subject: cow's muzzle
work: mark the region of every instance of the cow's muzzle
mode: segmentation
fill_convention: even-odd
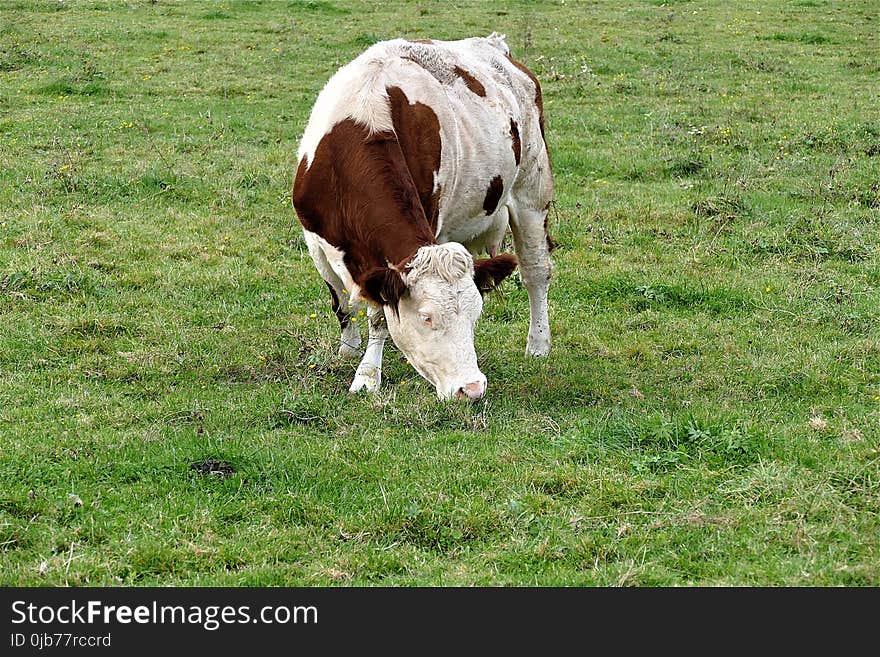
[[[461,400],[467,400],[473,402],[477,401],[484,396],[487,388],[487,384],[485,379],[481,379],[461,386],[455,394],[456,399]]]

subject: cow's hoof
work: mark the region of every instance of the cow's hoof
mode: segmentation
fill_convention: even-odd
[[[351,359],[360,358],[362,355],[360,351],[361,339],[361,335],[354,325],[348,324],[342,331],[338,355],[345,359]]]
[[[545,357],[549,354],[551,346],[550,341],[529,341],[526,348],[526,355],[534,357]]]
[[[349,389],[350,393],[356,393],[362,390],[369,392],[374,392],[378,391],[381,380],[381,371],[375,368],[371,367],[368,369],[364,368],[363,372],[359,370],[354,379]]]
[[[360,358],[362,355],[358,347],[354,345],[354,347],[347,343],[343,342],[338,349],[338,356],[343,359],[348,360],[352,360]]]

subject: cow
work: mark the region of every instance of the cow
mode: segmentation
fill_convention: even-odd
[[[335,73],[318,94],[299,145],[292,200],[314,266],[329,288],[332,306],[341,327],[340,357],[360,357],[361,334],[356,320],[367,304],[368,340],[349,391],[380,389],[383,350],[388,334],[415,370],[435,387],[439,399],[480,400],[487,391],[487,378],[478,368],[473,333],[483,307],[482,297],[518,268],[529,298],[530,318],[526,355],[546,356],[552,347],[547,307],[552,243],[547,233],[547,218],[553,194],[553,179],[546,141],[542,94],[538,79],[527,67],[512,58],[504,34],[451,41],[393,39],[374,44]],[[517,255],[498,253],[509,226]]]

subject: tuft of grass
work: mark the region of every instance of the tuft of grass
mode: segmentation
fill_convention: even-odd
[[[798,42],[806,44],[814,45],[830,43],[831,39],[822,33],[816,32],[811,32],[796,34],[777,32],[770,37],[775,41],[788,42]]]
[[[227,12],[222,10],[216,9],[217,10],[208,11],[201,15],[201,18],[205,20],[228,20],[233,18],[233,15]]]

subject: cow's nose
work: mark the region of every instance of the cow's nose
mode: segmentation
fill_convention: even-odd
[[[458,399],[467,399],[471,401],[476,401],[482,398],[486,391],[487,386],[485,380],[478,381],[472,382],[461,387],[456,395]]]

